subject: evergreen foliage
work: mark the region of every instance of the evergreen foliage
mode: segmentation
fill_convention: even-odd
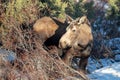
[[[62,0],[45,0],[43,1],[42,2],[43,7],[44,5],[42,12],[43,10],[43,15],[52,16],[62,18],[66,17],[65,16],[65,8],[67,7],[67,3],[66,2],[62,2]]]
[[[77,2],[76,4],[74,0],[68,0],[68,7],[66,9],[66,13],[73,17],[74,18],[76,18],[86,14],[87,12],[87,11],[84,6],[83,1],[84,0],[79,0],[78,4]]]
[[[107,13],[107,17],[112,18],[114,18],[119,19],[120,17],[120,0],[109,0],[110,9],[108,9]]]
[[[94,3],[92,0],[90,3],[86,3],[84,6],[86,10],[86,15],[87,15],[89,19],[94,19],[95,17],[95,8],[93,7]]]

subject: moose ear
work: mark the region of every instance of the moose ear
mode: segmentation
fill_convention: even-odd
[[[79,20],[78,24],[82,24],[85,23],[89,25],[90,25],[90,23],[88,19],[87,20],[87,16],[82,16]]]
[[[78,25],[81,24],[80,19],[82,18],[79,17],[74,21],[77,22]]]
[[[74,20],[74,19],[70,17],[70,16],[66,14],[66,18],[65,22],[69,24]]]
[[[86,22],[87,17],[85,16],[83,16],[79,19],[79,23],[77,24],[82,24]]]

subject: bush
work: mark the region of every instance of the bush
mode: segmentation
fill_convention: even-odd
[[[65,8],[67,7],[67,3],[66,2],[62,2],[62,0],[44,0],[43,2],[42,0],[43,10],[42,11],[43,15],[52,16],[52,17],[65,18]]]
[[[39,10],[38,7],[36,7],[38,3],[38,0],[34,1],[32,0],[26,1],[28,0],[15,0],[17,1],[13,0],[12,1],[7,3],[6,8],[6,12],[5,13],[6,17],[5,18],[5,22],[11,23],[11,26],[16,23],[19,24],[26,23],[30,24],[29,23],[37,18],[37,13],[38,15],[37,10]]]
[[[107,13],[107,17],[111,18],[112,20],[112,18],[119,19],[120,17],[120,0],[109,0],[110,9],[108,9]]]
[[[0,34],[1,38],[0,39],[3,41],[7,40],[6,39],[6,37],[9,31],[14,27],[19,27],[23,25],[23,24],[26,25],[32,24],[38,17],[39,9],[40,11],[38,4],[39,6],[39,1],[37,0],[33,1],[35,0],[28,0],[30,1],[24,0],[14,0],[10,1],[5,1],[4,3],[4,1],[1,3],[3,12],[2,10],[1,14],[0,17],[1,17],[0,24],[1,24],[0,27]],[[26,26],[29,27],[31,26]]]
[[[68,14],[74,18],[76,18],[86,14],[87,11],[84,6],[83,1],[84,0],[79,0],[78,4],[77,2],[76,4],[74,0],[69,0],[68,3],[68,7],[66,9],[66,13]]]

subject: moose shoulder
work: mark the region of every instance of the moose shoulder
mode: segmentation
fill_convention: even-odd
[[[67,26],[66,32],[61,38],[59,42],[59,47],[63,49],[65,52],[64,51],[63,61],[69,65],[71,65],[71,61],[73,58],[74,57],[80,57],[79,66],[80,70],[86,71],[85,70],[87,64],[88,58],[89,58],[93,43],[91,42],[93,42],[93,38],[91,28],[90,23],[86,16],[82,16],[81,18],[77,18],[77,19],[72,21],[68,27]]]
[[[56,29],[57,31],[58,25],[51,19],[53,18],[47,17],[43,17],[39,19],[38,19],[33,26],[33,30],[40,35],[40,37],[44,40],[48,39],[50,37],[55,34]]]

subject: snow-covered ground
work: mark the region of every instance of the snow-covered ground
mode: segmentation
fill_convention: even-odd
[[[115,60],[107,58],[103,59],[96,60],[91,58],[90,57],[88,63],[87,67],[87,71],[90,73],[94,72],[94,71],[102,68],[107,66],[111,66],[114,62],[115,64]]]
[[[91,79],[89,80],[120,80],[120,62],[118,62],[113,64],[109,66],[107,66],[105,67],[94,71],[90,74],[87,76]]]
[[[104,43],[107,47],[111,48],[113,56],[114,55],[116,56],[113,58],[107,58],[96,60],[92,58],[89,58],[87,69],[90,74],[86,75],[91,79],[89,80],[120,80],[120,38],[113,38],[115,39],[105,40]]]

